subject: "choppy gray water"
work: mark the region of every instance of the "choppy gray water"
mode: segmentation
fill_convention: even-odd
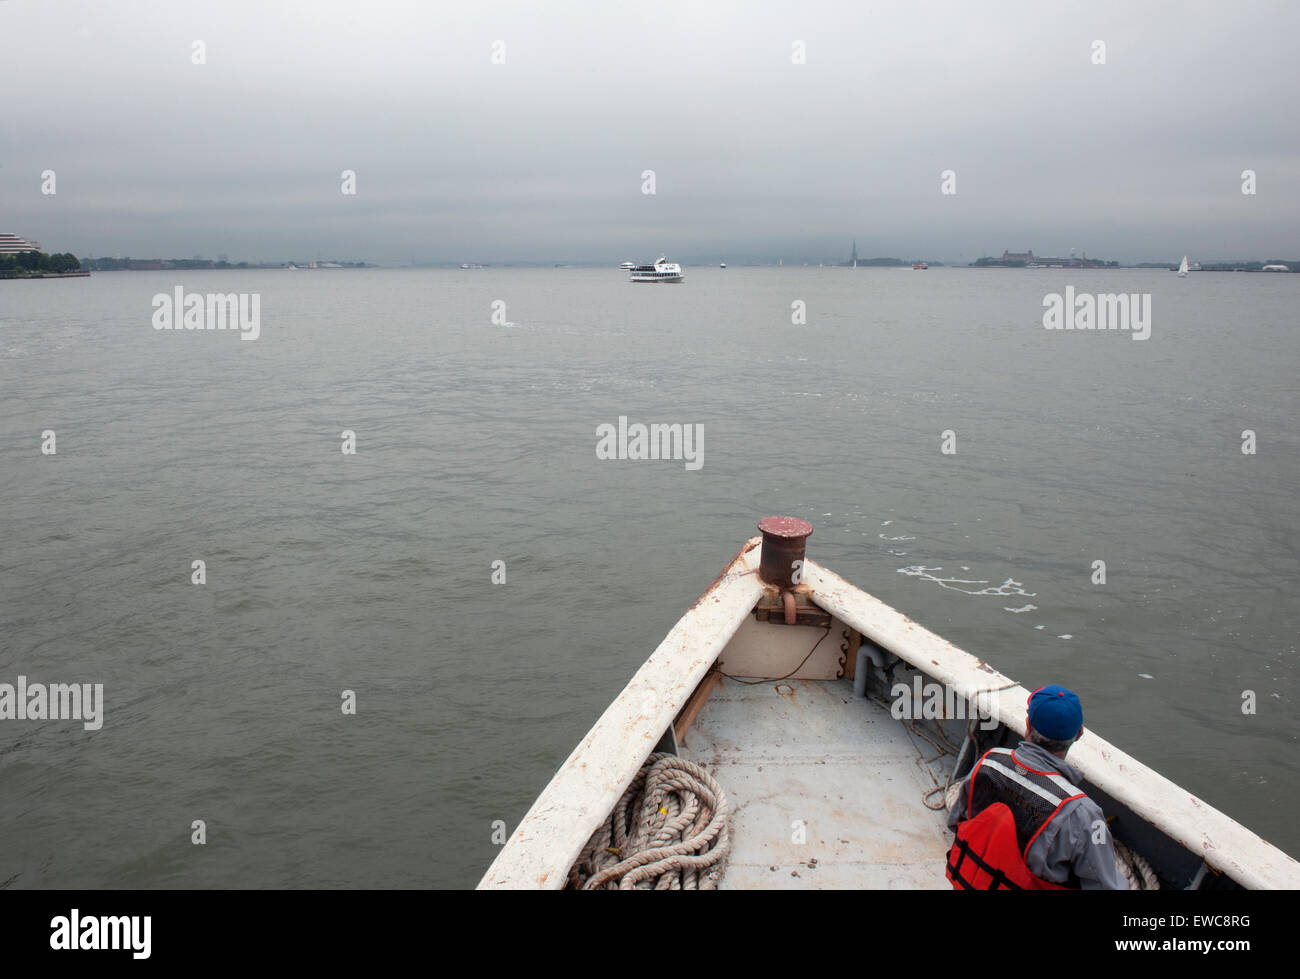
[[[1081,693],[1088,726],[1293,854],[1298,853],[1295,687],[1300,570],[1297,275],[1115,272],[688,268],[683,286],[633,286],[615,269],[98,274],[88,279],[0,282],[0,495],[0,682],[103,682],[106,711],[98,732],[73,721],[0,720],[0,887],[471,887],[494,856],[493,821],[512,827],[595,718],[765,514],[790,512],[815,524],[809,555],[1030,687],[1061,681]],[[180,284],[190,291],[260,293],[261,337],[153,330],[151,298]],[[1044,294],[1076,290],[1152,294],[1152,337],[1043,330]],[[596,459],[596,427],[619,419],[704,425],[704,464]],[[492,301],[504,300],[509,328],[490,322]],[[206,820],[207,845],[190,845],[193,820]],[[190,584],[192,560],[207,562],[207,584]],[[42,431],[55,430],[57,455],[41,455]],[[807,303],[807,326],[791,325],[793,301]],[[356,691],[357,715],[341,713],[342,690]],[[342,430],[356,432],[357,455],[340,452]],[[1243,429],[1257,433],[1257,455],[1241,453]],[[1093,561],[1106,561],[1107,584],[1092,584]],[[958,452],[940,453],[941,432],[951,429]],[[1257,714],[1242,714],[1244,690],[1256,693]],[[506,584],[490,583],[496,560],[506,562]]]

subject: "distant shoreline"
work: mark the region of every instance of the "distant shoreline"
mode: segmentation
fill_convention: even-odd
[[[218,268],[171,268],[101,269],[58,272],[0,269],[0,280],[79,278],[102,272],[163,272],[180,273],[276,271],[342,271],[336,267],[321,269],[268,265],[232,266]],[[1021,266],[948,264],[930,266],[930,270],[948,269],[977,271],[1058,272],[1176,271],[1175,266],[1139,265],[1099,266],[1047,266],[1028,268]],[[844,271],[915,271],[909,266],[859,265],[856,269],[841,265],[797,265],[735,264],[733,269],[809,269]],[[348,270],[447,271],[465,271],[453,265],[368,265],[343,267]],[[1251,273],[1287,274],[1279,269],[1265,269],[1260,267],[1218,266],[1191,270],[1191,274],[1244,272]],[[473,271],[506,270],[548,270],[554,266],[503,264],[495,267],[489,266]],[[619,269],[596,264],[580,264],[562,267],[566,269]],[[683,268],[706,269],[717,267],[710,263],[682,263]],[[1291,273],[1300,272],[1300,263],[1295,263],[1287,271]]]
[[[366,264],[364,270],[442,271],[558,270],[589,269],[620,271],[619,267],[596,263],[575,263],[559,266],[541,263],[503,263],[498,265],[486,265],[470,270],[465,270],[453,264],[401,265]],[[1034,268],[1020,266],[953,264],[930,264],[927,270],[956,269],[960,270],[1043,271],[1176,271],[1178,267],[1152,264],[1101,266],[1042,266]],[[226,267],[174,268],[94,269],[95,273],[124,272],[186,272],[285,271],[361,271],[362,267],[311,269],[305,266],[290,267],[277,265],[231,266]],[[911,265],[859,265],[856,269],[844,265],[729,263],[730,268],[797,269],[806,268],[851,271],[915,271]],[[1193,274],[1208,272],[1264,272],[1263,268],[1218,266],[1189,270]],[[681,263],[683,268],[709,269],[718,267],[712,262]],[[1300,261],[1290,271],[1300,271]],[[87,275],[91,273],[84,271],[70,275]],[[56,277],[51,273],[44,273],[48,277]]]

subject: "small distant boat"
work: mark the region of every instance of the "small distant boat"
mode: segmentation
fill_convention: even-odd
[[[630,282],[641,282],[681,283],[684,278],[679,264],[667,262],[665,256],[661,254],[660,258],[651,266],[637,266],[630,270]]]
[[[725,262],[720,264],[719,268],[723,269],[727,268],[727,266]]]
[[[634,263],[629,261],[621,263],[619,267],[621,270],[630,271],[636,267]]]
[[[1262,267],[1261,271],[1270,272],[1290,272],[1291,270],[1286,264],[1269,264]]]
[[[1189,272],[1188,257],[1185,254],[1177,272],[1179,277],[1186,277]]]
[[[928,268],[928,264],[922,262],[912,264],[912,270],[924,270]]]

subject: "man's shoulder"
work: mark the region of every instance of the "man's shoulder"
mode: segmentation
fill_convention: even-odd
[[[1059,816],[1073,816],[1077,818],[1086,818],[1090,821],[1103,818],[1103,813],[1099,804],[1080,790],[1080,795],[1063,803]]]
[[[1107,828],[1105,817],[1100,805],[1085,794],[1064,802],[1055,815],[1043,829],[1042,837],[1054,847],[1059,845],[1077,851],[1089,844],[1110,843],[1111,838],[1108,829],[1099,838],[1097,830]]]
[[[1082,772],[1067,761],[1054,755],[1043,748],[1027,740],[1023,740],[1016,747],[1013,753],[1018,764],[1040,773],[1059,776],[1076,785],[1082,780]]]

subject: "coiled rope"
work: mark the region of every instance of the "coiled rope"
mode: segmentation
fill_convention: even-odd
[[[1116,858],[1116,867],[1124,878],[1128,881],[1130,890],[1159,890],[1160,886],[1157,876],[1148,861],[1125,844],[1112,837]]]
[[[714,779],[700,766],[671,754],[655,753],[648,758],[607,819],[593,835],[569,873],[570,889],[716,889],[729,847],[727,798]]]

